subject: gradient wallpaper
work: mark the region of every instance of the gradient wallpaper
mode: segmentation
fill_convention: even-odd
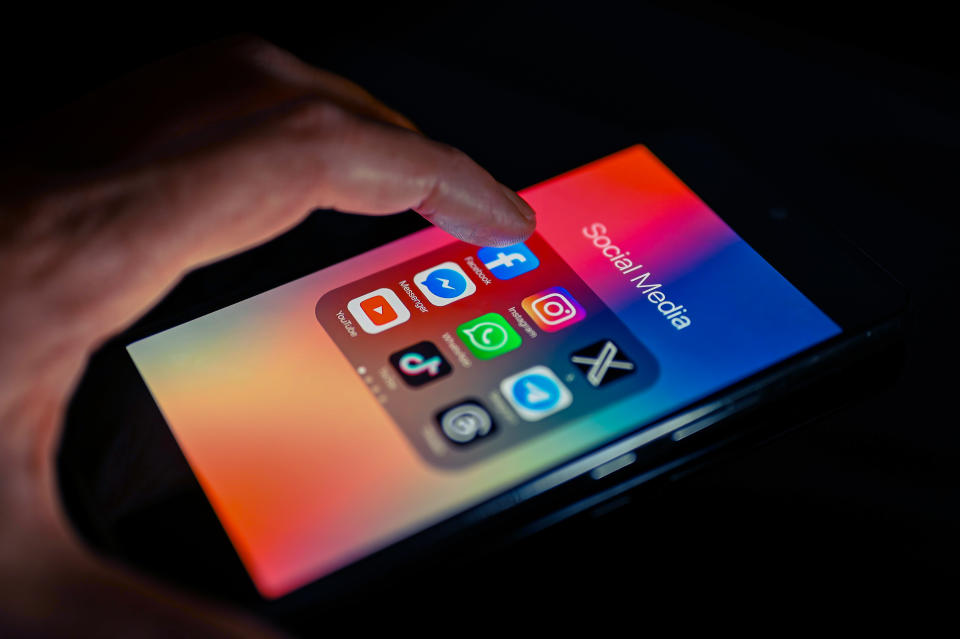
[[[438,229],[427,229],[285,285],[128,345],[128,350],[259,591],[274,599],[519,483],[840,332],[840,328],[764,261],[645,147],[635,146],[521,192],[538,213],[538,234],[525,244],[541,260],[538,268],[503,281],[482,266],[475,247],[455,241]],[[571,389],[573,404],[539,423],[520,420],[498,394],[499,380],[534,365],[547,365]],[[378,334],[348,333],[337,315],[353,297],[384,287],[391,288],[413,313],[409,321]],[[459,264],[478,287],[477,293],[440,308],[423,299],[424,310],[415,308],[401,284],[421,270],[449,261]],[[470,447],[436,446],[436,413],[468,397],[480,401],[493,415],[499,430]],[[488,361],[472,358],[456,332],[457,325],[492,311],[501,315],[524,340],[517,349]],[[636,363],[635,373],[597,389],[569,360],[573,351],[610,338]],[[420,388],[404,386],[387,360],[393,352],[424,340],[432,342],[452,365],[452,373]],[[570,292],[585,310],[585,319],[555,332],[541,331],[520,304],[529,295],[558,286]]]

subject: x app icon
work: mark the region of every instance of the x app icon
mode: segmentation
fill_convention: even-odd
[[[598,387],[632,373],[635,369],[635,365],[619,348],[615,343],[609,340],[603,340],[573,353],[570,359],[584,374],[588,382],[594,387]]]

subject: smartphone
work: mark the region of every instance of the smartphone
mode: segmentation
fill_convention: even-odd
[[[223,275],[193,281],[189,303],[168,306],[109,343],[94,359],[72,405],[61,451],[61,482],[69,511],[82,532],[102,549],[140,563],[180,565],[178,578],[276,610],[291,602],[315,602],[347,583],[359,583],[386,567],[482,530],[534,527],[587,508],[722,444],[737,416],[855,359],[896,333],[905,298],[902,288],[861,252],[769,198],[758,184],[716,157],[636,144],[520,191],[538,214],[537,232],[522,244],[484,248],[456,241],[437,228],[390,227],[398,237],[384,243],[371,229],[387,220],[322,217],[326,236],[309,251],[323,267],[304,274],[275,254],[270,282],[250,267],[238,282]],[[178,538],[190,551],[162,551]]]

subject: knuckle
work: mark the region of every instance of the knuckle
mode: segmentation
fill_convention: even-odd
[[[220,51],[220,55],[229,62],[253,69],[265,74],[284,76],[288,71],[299,63],[293,54],[267,40],[255,35],[239,35],[227,40]]]
[[[290,106],[286,114],[286,123],[297,129],[305,129],[318,133],[328,133],[332,131],[344,129],[350,121],[347,112],[340,106],[324,98],[310,96],[298,100]]]
[[[267,60],[271,60],[286,53],[284,50],[259,36],[248,34],[242,34],[232,38],[226,42],[226,50],[231,54],[239,58],[255,62],[261,62]]]

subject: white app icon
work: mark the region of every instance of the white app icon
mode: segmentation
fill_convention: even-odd
[[[413,281],[434,306],[444,306],[471,295],[476,292],[476,286],[459,265],[451,261],[442,263],[429,269],[419,272],[414,276]]]
[[[376,334],[403,323],[410,319],[410,312],[394,291],[388,288],[381,288],[350,300],[347,307],[362,329],[368,334]]]
[[[500,391],[520,417],[527,421],[538,421],[570,406],[573,400],[572,394],[550,368],[540,365],[520,372],[505,379],[500,384]]]

